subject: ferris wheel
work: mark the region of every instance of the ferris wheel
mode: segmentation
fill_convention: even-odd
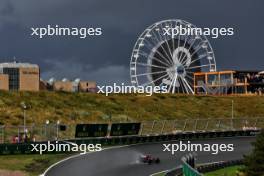
[[[213,50],[206,36],[202,35],[164,35],[164,28],[177,28],[177,27],[196,28],[194,25],[185,21],[177,19],[171,19],[158,22],[148,27],[139,37],[133,49],[130,64],[130,70],[131,82],[133,86],[167,86],[167,91],[174,93],[181,93],[194,94],[194,87],[193,89],[194,81],[193,74],[196,72],[203,72],[216,71],[216,64]]]

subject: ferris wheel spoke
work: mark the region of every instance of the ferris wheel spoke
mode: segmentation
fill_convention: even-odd
[[[164,53],[167,57],[168,59],[171,63],[173,66],[173,62],[172,59],[164,48],[162,44],[164,43],[162,42],[164,42],[160,36],[160,32],[159,34],[160,29],[158,26],[159,32],[158,30],[158,35],[160,37],[157,37],[157,36],[154,31],[153,33],[152,31],[152,33],[154,37],[158,43],[159,45],[160,43],[160,46]]]
[[[155,45],[156,44],[151,41],[152,40],[147,40],[146,38],[145,42],[147,45],[149,50],[152,51],[152,49],[156,47]],[[150,45],[150,46],[149,47],[149,45]]]
[[[166,61],[166,63],[162,61],[154,56],[152,56],[152,60],[153,59],[159,62],[160,63],[161,63],[167,66],[167,67],[171,67],[170,66]],[[140,52],[139,55],[143,56],[144,58],[149,59],[149,55],[148,54],[144,52]]]
[[[172,59],[173,55],[173,54],[169,45],[168,40],[168,36],[167,38],[165,34],[165,39],[165,40],[167,47],[169,51],[170,56]],[[166,28],[167,24],[169,26],[166,22],[165,25]],[[159,34],[162,36],[164,36],[163,34]],[[163,30],[163,26],[161,23],[162,28]]]
[[[155,43],[152,43],[150,38],[144,38],[142,41],[143,46],[146,45],[149,47],[147,48],[154,48],[155,47]],[[144,42],[144,43],[143,44],[143,42]]]
[[[172,45],[172,51],[176,50],[175,49],[175,46],[174,39],[173,35],[171,35]],[[173,29],[173,25],[172,22],[170,27],[172,28],[170,29]],[[176,24],[177,24],[177,23],[176,22]]]
[[[179,59],[180,64],[182,62],[184,58],[182,58],[182,56],[183,52],[181,52]],[[187,40],[188,36],[184,38],[184,43],[183,47],[185,48],[185,47]]]
[[[186,64],[188,60],[187,56],[185,55],[181,61],[181,63],[183,66],[186,65]],[[191,58],[190,57],[190,59],[191,59]]]
[[[186,88],[185,84],[182,79],[183,78],[179,78],[181,82],[182,86],[182,89],[183,93],[187,93],[188,95],[188,90]]]
[[[180,40],[180,36],[178,35],[177,35],[177,49],[179,47],[180,43],[179,44]],[[180,22],[178,21],[176,21],[175,26],[176,29],[178,27],[178,23],[180,26]],[[176,48],[175,47],[174,39],[172,36],[173,42],[173,52]]]
[[[192,87],[193,87],[194,83],[194,79],[190,76],[186,75],[186,78],[185,79],[189,78],[191,80],[188,82],[191,86]],[[188,80],[187,79],[187,81],[188,81]],[[194,89],[192,89],[192,90],[193,90]]]
[[[143,76],[150,75],[163,73],[167,73],[167,71],[158,71],[158,72],[144,73],[136,75],[134,76]]]
[[[186,68],[186,70],[188,70],[192,69],[197,68],[210,67],[212,65],[210,64],[205,64],[207,65],[202,65],[191,67]]]
[[[175,93],[176,83],[178,87],[177,80],[178,82],[178,76],[179,75],[175,74],[173,87],[173,91],[171,92]]]
[[[202,46],[204,42],[203,40],[202,42],[201,42],[197,45],[199,45],[198,49],[197,47],[193,53],[192,52],[191,59],[195,53],[197,53],[201,48],[202,50]]]
[[[179,35],[178,37],[177,48],[181,47],[180,46],[181,37]]]
[[[206,58],[207,55],[205,54],[201,56],[200,56],[196,59],[190,62],[190,65],[198,61],[204,59],[202,58]]]
[[[155,78],[157,79],[150,81],[152,82],[147,82],[143,84],[142,85],[142,86],[146,86],[154,83],[161,79],[166,77],[169,76],[168,73],[158,78]]]
[[[193,90],[186,79],[184,77],[183,80],[186,84],[187,88],[189,88],[189,89],[193,95],[194,93],[194,91]]]
[[[183,77],[179,77],[180,82],[181,82],[182,88],[183,94],[184,92],[189,93],[187,88],[182,78]]]
[[[186,74],[186,76],[190,79],[194,80],[192,77]]]
[[[136,63],[136,64],[141,66],[154,67],[158,68],[167,69],[167,67],[158,66],[153,64],[147,64],[139,62]]]
[[[170,65],[166,64],[155,57],[153,55],[153,59],[161,63],[162,63],[168,67],[172,67]]]
[[[168,84],[170,84],[168,90],[170,92],[172,87],[174,86],[172,86],[175,78],[175,75],[172,76],[174,77],[170,79],[170,83]]]
[[[157,31],[158,37],[160,40],[161,41],[166,44],[167,48],[167,50],[161,45],[168,58],[171,58],[172,60],[172,54],[170,50],[169,44],[168,44],[166,36],[165,35],[165,39],[164,40],[164,36],[162,32],[163,30],[159,30]],[[163,25],[161,23],[160,26],[161,24],[161,29],[163,29]],[[158,28],[160,29],[160,27]]]
[[[155,52],[166,61],[168,65],[172,65],[173,64],[169,58],[164,56],[164,55],[157,50]],[[149,48],[147,45],[147,47],[152,53],[153,48]],[[149,40],[148,42],[150,42]],[[154,57],[154,56],[153,55],[153,57]]]
[[[180,78],[182,81],[183,86],[185,89],[186,93],[188,93],[189,95],[190,92],[188,87],[183,77],[180,77]]]
[[[192,43],[191,43],[188,49],[188,52],[191,53],[191,49],[195,43],[198,39],[196,38],[195,37]],[[193,54],[192,52],[191,58],[192,58]],[[201,43],[197,44],[200,45],[200,44]]]
[[[181,36],[179,34],[178,37],[177,48],[181,47],[180,46]],[[179,26],[177,25],[178,28],[181,24],[179,23]],[[179,59],[179,58],[178,57],[178,59]]]
[[[186,79],[188,77],[189,80],[190,78],[193,82],[194,80],[191,76],[187,75],[186,75]],[[192,83],[192,85],[193,85],[193,84]]]
[[[192,43],[190,44],[188,48],[188,52],[192,52],[190,51],[192,47],[196,41],[198,39],[194,38]]]
[[[152,59],[155,60],[160,63],[168,67],[171,67],[171,65],[169,65],[169,64],[162,61],[154,56],[153,55]],[[148,53],[142,52],[138,54],[144,56],[144,58],[149,59],[149,56],[146,54]]]
[[[186,71],[185,69],[186,74],[187,73],[193,74],[194,73],[190,71]]]
[[[145,45],[147,50],[148,49],[151,53],[153,49],[155,47],[153,43],[152,45],[152,42],[148,40],[145,40]]]

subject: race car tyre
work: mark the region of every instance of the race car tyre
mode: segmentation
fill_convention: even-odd
[[[152,164],[152,160],[148,160],[148,163],[149,165]]]
[[[159,164],[160,163],[160,159],[158,157],[155,162],[155,163]]]

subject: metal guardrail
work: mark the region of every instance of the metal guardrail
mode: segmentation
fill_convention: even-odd
[[[195,160],[193,156],[192,160],[194,160],[190,162],[190,159],[188,162],[188,157],[190,157],[190,154],[185,156],[182,159],[183,164],[175,169],[173,169],[169,171],[164,175],[169,176],[180,176],[184,175],[185,176],[203,176],[203,172],[204,173],[215,171],[224,168],[232,166],[244,164],[242,159],[238,160],[234,160],[217,162],[207,164],[203,164],[197,167],[196,168],[194,162]]]
[[[242,165],[243,164],[243,160],[241,159],[239,160],[232,160],[228,161],[216,162],[208,164],[202,165],[197,167],[197,170],[202,173],[205,173],[221,169],[227,167],[238,165]]]
[[[264,128],[264,118],[236,118],[232,119],[222,118],[214,118],[212,119],[197,119],[175,120],[163,120],[145,121],[141,122],[140,135],[144,136],[145,135],[170,134],[180,132],[188,132],[211,131],[234,130],[253,129],[260,128]],[[34,141],[57,140],[62,140],[73,139],[75,136],[75,130],[76,124],[67,125],[65,131],[60,131],[58,124],[50,124],[36,125],[31,125],[24,128],[24,126],[0,126],[0,143],[11,143],[14,141],[14,137],[24,132],[24,129],[27,129]],[[111,124],[111,122],[108,123]]]
[[[214,131],[210,132],[184,133],[157,135],[132,136],[112,137],[97,138],[75,139],[71,140],[67,140],[67,142],[70,142],[78,144],[78,145],[83,144],[102,144],[102,146],[123,145],[134,144],[147,143],[156,142],[171,141],[182,140],[201,139],[216,138],[223,137],[227,137],[250,136],[255,136],[260,132],[257,130],[248,130],[244,131],[240,130],[241,131],[222,131],[216,132]],[[11,154],[35,154],[36,152],[37,151],[32,151],[31,152],[32,148],[31,144],[36,144],[41,142],[36,142],[35,143],[30,143],[8,144],[0,144],[0,155]],[[65,143],[65,141],[58,141],[61,143]],[[42,144],[43,144],[48,142],[42,142]],[[51,141],[54,143],[57,141]],[[54,153],[56,152],[52,152],[50,153]]]

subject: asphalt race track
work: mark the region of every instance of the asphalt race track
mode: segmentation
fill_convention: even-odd
[[[145,144],[109,149],[98,152],[82,155],[65,161],[53,167],[47,171],[46,176],[125,176],[147,176],[157,172],[170,169],[180,165],[180,158],[186,153],[182,152],[178,152],[174,155],[168,152],[163,152],[163,143],[158,143],[154,144]],[[253,137],[239,137],[235,138],[226,138],[206,140],[198,140],[192,141],[192,143],[225,144],[234,144],[234,152],[221,152],[216,155],[214,155],[208,152],[197,152],[198,159],[197,162],[200,163],[204,163],[220,161],[237,159],[241,159],[243,155],[248,153],[252,150],[251,143],[256,139]],[[161,159],[161,164],[154,164],[150,165],[141,163],[138,161],[138,157],[142,154],[150,154]],[[173,142],[165,142],[168,143],[178,143],[178,140]]]

